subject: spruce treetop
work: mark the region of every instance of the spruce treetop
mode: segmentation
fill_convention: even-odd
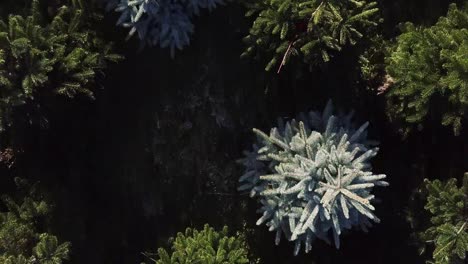
[[[458,8],[455,4],[451,4],[447,16],[441,17],[435,25],[428,27],[421,27],[408,22],[402,25],[402,34],[397,39],[386,60],[386,71],[391,78],[393,82],[387,94],[388,112],[391,119],[400,123],[405,134],[429,120],[440,120],[442,125],[452,127],[455,135],[459,135],[468,109],[468,7]]]
[[[254,132],[259,136],[252,152],[246,152],[246,157],[238,162],[245,166],[245,173],[240,178],[240,191],[250,191],[251,196],[257,198],[261,204],[259,211],[263,215],[257,220],[257,225],[266,224],[270,231],[276,231],[276,245],[283,235],[290,241],[295,241],[295,256],[303,244],[306,252],[311,250],[313,240],[318,238],[329,242],[329,233],[333,234],[333,239],[338,249],[340,245],[339,235],[347,229],[358,227],[366,231],[372,221],[379,223],[379,219],[374,213],[375,207],[371,204],[375,197],[371,192],[374,186],[388,186],[385,175],[372,173],[370,161],[378,152],[378,148],[374,147],[375,143],[367,139],[367,122],[357,128],[352,121],[353,112],[347,115],[333,115],[333,108],[330,100],[322,113],[314,112],[300,115],[298,119],[286,122],[280,121],[277,127],[271,129],[269,135],[254,128]]]
[[[229,236],[226,225],[222,230],[218,231],[206,224],[202,230],[198,230],[191,228],[187,228],[183,233],[179,232],[175,238],[171,239],[171,250],[169,252],[162,248],[158,249],[158,259],[153,261],[157,264],[195,263],[199,263],[214,264],[218,263],[233,264],[245,264],[250,263],[248,259],[248,249],[243,236],[239,234],[235,236]]]
[[[299,57],[305,64],[314,65],[329,61],[335,52],[339,51],[346,45],[355,45],[360,39],[365,38],[369,31],[379,23],[378,10],[376,2],[365,0],[298,0],[263,0],[259,1],[247,1],[248,15],[255,18],[249,33],[245,38],[248,47],[242,55],[260,57],[265,53],[269,61],[265,68],[268,72],[273,69],[280,71],[285,64],[294,57]]]
[[[58,238],[47,232],[47,227],[39,225],[38,223],[46,223],[51,211],[51,206],[47,201],[42,198],[35,185],[30,186],[27,182],[18,178],[15,181],[20,191],[26,191],[26,193],[20,202],[10,196],[2,195],[2,202],[8,211],[0,212],[0,263],[11,264],[60,264],[69,258],[70,246],[70,242],[59,243]]]
[[[27,118],[41,112],[42,105],[45,99],[58,95],[68,98],[73,98],[78,95],[82,95],[93,98],[95,89],[97,85],[95,81],[97,76],[101,75],[109,62],[118,60],[121,58],[111,52],[111,46],[98,36],[97,32],[92,29],[96,18],[85,6],[83,1],[73,1],[69,4],[59,6],[54,10],[49,10],[49,14],[45,14],[40,7],[39,0],[33,0],[29,15],[19,15],[11,14],[6,20],[0,21],[0,129],[4,129],[13,123],[13,116],[16,109],[22,106],[27,106]],[[37,120],[26,120],[31,123]]]
[[[107,0],[107,10],[114,10],[120,14],[117,25],[130,29],[128,36],[130,37],[136,34],[143,45],[156,46],[163,48],[169,48],[173,57],[176,49],[180,50],[190,44],[190,37],[194,30],[194,26],[192,22],[192,18],[199,15],[202,9],[212,10],[219,5],[224,4],[224,0],[136,0],[132,1],[124,0]]]
[[[468,172],[464,177],[460,187],[457,186],[457,180],[453,179],[443,182],[439,180],[430,181],[425,179],[424,186],[424,190],[427,194],[427,200],[425,208],[431,215],[430,222],[430,226],[423,232],[419,236],[422,241],[427,244],[433,244],[435,247],[432,255],[433,259],[431,263],[440,264],[445,264],[462,263],[466,259],[466,255],[468,251]]]

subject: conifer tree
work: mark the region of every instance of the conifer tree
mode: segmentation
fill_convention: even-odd
[[[33,0],[29,15],[11,15],[5,20],[0,22],[0,129],[4,129],[13,123],[13,114],[18,107],[26,105],[33,109],[40,109],[46,99],[58,95],[68,98],[72,98],[80,94],[93,98],[96,83],[95,82],[96,76],[102,74],[109,61],[117,61],[120,57],[112,53],[110,44],[105,42],[93,29],[98,18],[86,6],[84,1],[74,0],[65,5],[60,5],[54,10],[48,8],[48,12],[43,12],[39,0]]]
[[[136,33],[143,44],[151,46],[159,46],[162,48],[169,48],[173,56],[176,49],[180,50],[189,45],[190,41],[190,36],[194,31],[194,26],[192,22],[192,18],[199,15],[202,9],[212,10],[219,5],[224,3],[224,0],[136,0],[132,1],[124,0],[103,0],[107,2],[107,9],[113,9],[121,14],[116,24],[130,29],[129,38]]]
[[[452,178],[445,182],[438,180],[431,181],[425,180],[423,189],[427,196],[427,200],[425,208],[430,214],[430,226],[424,231],[419,234],[419,239],[426,244],[430,244],[435,246],[434,250],[432,254],[433,260],[429,263],[442,264],[451,264],[462,263],[466,258],[466,254],[468,251],[468,173],[466,173],[463,180],[462,186],[458,187],[457,180]]]
[[[395,44],[386,60],[386,71],[393,82],[387,94],[388,112],[391,119],[401,122],[405,135],[416,126],[422,126],[426,120],[440,119],[443,126],[452,126],[455,135],[459,134],[468,109],[468,7],[459,8],[453,3],[449,9],[447,16],[440,18],[436,24],[430,27],[422,27],[409,23],[402,25],[402,34],[398,36]]]
[[[59,243],[58,238],[47,232],[47,226],[42,226],[38,223],[45,223],[51,211],[51,205],[42,198],[35,185],[29,187],[24,180],[18,179],[14,179],[20,191],[28,191],[19,203],[10,196],[4,195],[2,198],[3,203],[7,210],[6,212],[0,212],[0,263],[11,264],[59,264],[68,259],[70,250],[70,242]]]
[[[298,56],[305,63],[311,65],[329,61],[334,52],[340,51],[346,45],[354,45],[364,37],[379,23],[378,10],[376,2],[364,0],[265,0],[247,2],[248,11],[246,15],[256,17],[248,35],[245,39],[248,47],[242,56],[252,55],[267,54],[269,61],[265,69],[269,71],[277,66],[278,70],[294,56]]]
[[[228,228],[225,226],[220,232],[216,231],[208,225],[205,225],[203,230],[197,230],[188,227],[184,233],[178,233],[175,239],[171,239],[172,251],[168,252],[162,248],[158,248],[158,259],[152,262],[158,264],[195,263],[199,263],[214,264],[218,263],[229,264],[243,264],[250,263],[248,259],[248,249],[245,241],[242,235],[228,236]]]
[[[285,122],[280,120],[278,127],[272,128],[269,134],[253,129],[259,138],[252,151],[245,151],[246,157],[240,161],[245,167],[245,173],[238,180],[243,184],[239,187],[240,191],[250,191],[251,197],[257,197],[262,205],[258,211],[263,215],[257,220],[257,225],[266,224],[270,231],[276,231],[276,245],[283,235],[290,241],[295,241],[294,253],[296,256],[303,244],[306,253],[311,250],[313,241],[317,238],[328,241],[331,232],[336,248],[340,247],[340,236],[345,230],[358,227],[366,232],[372,221],[379,223],[379,219],[374,213],[375,207],[371,204],[375,197],[371,192],[374,186],[387,186],[386,175],[372,173],[370,161],[378,152],[378,148],[373,147],[374,143],[366,138],[368,122],[357,128],[351,121],[353,112],[347,115],[333,115],[333,107],[330,100],[323,112],[313,112],[299,115],[298,119]]]

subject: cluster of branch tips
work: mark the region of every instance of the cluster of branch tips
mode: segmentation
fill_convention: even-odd
[[[374,186],[387,186],[388,182],[382,181],[386,176],[382,174],[375,175],[371,171],[370,159],[377,154],[379,148],[373,147],[377,143],[367,140],[367,132],[368,122],[357,128],[351,122],[353,112],[347,115],[332,115],[333,107],[330,100],[322,114],[315,112],[300,115],[298,119],[287,122],[279,121],[279,126],[272,129],[269,135],[255,128],[258,139],[251,152],[245,151],[246,157],[240,161],[245,167],[245,173],[239,180],[242,184],[239,188],[240,192],[250,190],[250,196],[258,198],[262,205],[259,211],[262,215],[256,225],[266,223],[270,231],[276,231],[276,245],[283,234],[288,240],[296,242],[294,254],[297,255],[304,242],[306,252],[310,251],[313,239],[318,238],[329,242],[329,233],[331,232],[337,249],[340,244],[339,237],[343,230],[358,226],[366,232],[372,221],[376,222],[380,221],[374,213],[374,206],[370,203],[375,197],[371,193]]]

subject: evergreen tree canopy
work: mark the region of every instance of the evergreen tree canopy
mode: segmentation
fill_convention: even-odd
[[[38,224],[47,220],[46,218],[50,213],[51,207],[38,193],[33,185],[21,202],[17,203],[12,197],[4,195],[2,199],[7,211],[5,212],[0,212],[0,262],[7,264],[61,264],[64,260],[68,259],[70,248],[70,242],[59,243],[57,237],[47,233],[47,228]],[[24,181],[20,179],[15,179],[18,187],[24,189],[26,186]]]
[[[456,136],[460,133],[462,122],[466,117],[466,113],[468,109],[468,7],[460,9],[452,3],[446,17],[441,17],[435,25],[430,27],[418,27],[411,23],[404,24],[402,28],[403,33],[398,38],[387,60],[386,70],[395,82],[390,89],[388,95],[388,112],[391,118],[402,122],[403,129],[406,134],[415,126],[420,125],[427,119],[434,120],[433,117],[440,118],[443,125],[452,127]]]
[[[42,14],[39,1],[33,0],[29,16],[10,15],[6,21],[0,21],[0,129],[4,129],[12,123],[12,116],[16,107],[28,104],[33,107],[40,108],[43,99],[56,95],[72,98],[78,94],[82,94],[92,98],[95,87],[95,78],[106,66],[109,61],[117,61],[120,57],[111,53],[110,45],[100,38],[92,28],[97,17],[84,8],[83,1],[74,1],[69,5],[64,5],[53,11],[56,15],[50,16]]]
[[[168,252],[162,248],[158,249],[159,260],[155,260],[155,264],[197,263],[216,264],[216,263],[235,264],[244,264],[249,263],[248,256],[248,249],[243,237],[238,234],[237,236],[228,236],[228,228],[225,226],[220,232],[216,231],[211,227],[205,225],[204,229],[200,231],[191,228],[187,228],[185,233],[178,233],[176,237],[172,242],[172,252]]]
[[[431,213],[431,226],[420,235],[421,240],[426,243],[435,244],[433,255],[434,264],[449,264],[462,263],[466,258],[466,252],[468,252],[468,172],[464,177],[461,188],[457,186],[457,180],[453,178],[445,182],[438,180],[430,181],[426,179],[424,187],[428,195],[425,209]]]
[[[223,4],[225,0],[136,0],[132,1],[124,0],[108,0],[108,9],[113,9],[121,14],[116,24],[130,29],[129,37],[136,33],[142,42],[151,46],[159,46],[163,48],[169,47],[173,56],[176,48],[180,50],[190,44],[190,36],[194,30],[194,26],[192,22],[192,17],[200,14],[201,9],[207,9],[212,10],[218,5]]]
[[[248,46],[242,56],[266,53],[272,57],[266,67],[267,72],[274,67],[281,66],[288,62],[291,56],[298,56],[307,64],[311,65],[323,62],[328,62],[333,52],[339,51],[347,44],[354,45],[379,23],[377,12],[376,2],[364,0],[262,0],[261,1],[253,0],[247,2],[248,11],[246,16],[256,16],[249,33],[245,40]]]
[[[306,253],[311,249],[313,239],[319,238],[329,242],[328,235],[331,230],[336,247],[340,245],[339,236],[343,231],[357,226],[366,231],[371,219],[375,222],[381,221],[372,213],[375,209],[371,202],[375,197],[371,193],[374,186],[385,186],[389,184],[382,180],[387,176],[372,174],[369,160],[377,154],[378,148],[371,147],[372,142],[366,139],[368,122],[359,127],[355,127],[351,120],[353,113],[341,116],[334,116],[331,100],[322,113],[312,112],[300,115],[299,119],[284,123],[280,119],[279,126],[272,129],[269,135],[254,129],[259,139],[252,152],[246,152],[246,158],[240,161],[246,167],[245,174],[238,180],[244,184],[238,190],[250,190],[252,196],[257,196],[262,205],[259,211],[263,213],[256,225],[266,223],[270,231],[276,231],[276,245],[280,242],[282,232],[289,241],[295,241],[295,255],[297,255],[304,241]]]

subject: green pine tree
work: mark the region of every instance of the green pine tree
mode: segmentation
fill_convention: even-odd
[[[301,58],[306,64],[313,65],[329,61],[334,52],[340,51],[346,44],[354,45],[379,23],[377,3],[368,0],[264,0],[247,1],[247,16],[255,16],[255,20],[245,41],[248,46],[243,56],[265,53],[272,57],[266,67],[267,72],[276,67],[280,68],[294,56]]]
[[[47,226],[43,226],[39,223],[47,223],[47,218],[51,212],[51,205],[45,201],[38,192],[35,186],[28,186],[22,179],[15,179],[20,191],[24,191],[28,187],[28,193],[23,197],[21,202],[18,202],[10,196],[4,195],[2,199],[7,211],[0,213],[0,263],[10,264],[60,264],[69,258],[70,246],[70,242],[59,243],[57,237],[47,233]]]
[[[461,187],[457,187],[457,180],[452,178],[445,182],[438,180],[431,181],[425,180],[422,192],[426,194],[426,203],[424,207],[430,214],[430,220],[427,229],[417,234],[418,238],[422,243],[422,254],[426,251],[427,246],[434,248],[432,255],[432,260],[427,263],[442,264],[452,264],[463,263],[466,258],[466,254],[468,250],[468,173],[466,173]]]
[[[72,98],[79,94],[93,98],[94,91],[96,86],[96,76],[103,73],[109,61],[118,61],[120,57],[112,53],[110,44],[105,42],[94,29],[99,18],[82,0],[74,0],[50,7],[45,12],[39,0],[33,0],[29,15],[11,15],[4,21],[0,21],[0,129],[5,129],[13,123],[14,112],[18,107],[27,105],[31,108],[40,108],[46,100],[57,95]]]
[[[162,248],[158,248],[158,260],[152,259],[153,263],[160,264],[192,263],[209,264],[245,264],[250,263],[248,259],[248,249],[244,237],[238,233],[237,236],[228,236],[228,228],[225,226],[220,232],[216,231],[211,227],[205,225],[204,229],[200,231],[192,228],[187,228],[185,233],[178,233],[175,239],[171,239],[172,248],[172,252],[168,252]]]
[[[443,125],[452,127],[456,136],[460,133],[463,119],[465,120],[468,107],[468,7],[459,9],[456,5],[452,3],[446,17],[441,17],[437,23],[430,27],[418,27],[411,23],[407,23],[402,26],[403,33],[398,37],[395,44],[386,60],[386,71],[394,82],[387,93],[388,111],[390,119],[401,122],[405,135],[415,127],[423,125],[426,120],[437,118]]]

